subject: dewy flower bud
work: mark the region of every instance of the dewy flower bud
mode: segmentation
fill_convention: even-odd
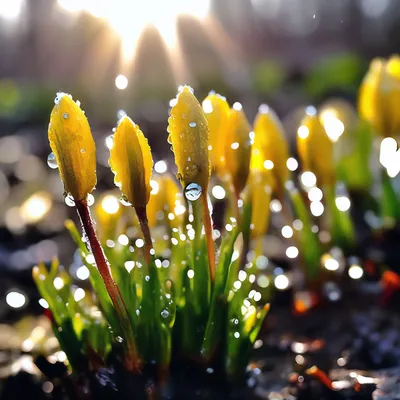
[[[225,152],[226,170],[230,177],[236,194],[238,196],[246,185],[249,172],[251,151],[251,138],[250,140],[251,127],[248,121],[240,103],[235,103],[230,111],[229,116],[226,135],[229,140],[225,144]]]
[[[76,200],[84,200],[87,196],[94,188],[96,184],[96,152],[95,145],[87,118],[80,107],[72,98],[69,94],[63,93],[57,93],[55,104],[51,114],[48,135],[50,146],[55,156],[66,193],[71,195]]]
[[[273,189],[275,193],[281,195],[284,191],[284,185],[288,178],[289,174],[286,164],[289,154],[288,147],[283,127],[274,111],[264,104],[260,106],[259,110],[254,123],[254,133],[255,135],[252,156],[252,168],[270,170],[273,180]]]
[[[175,105],[172,107],[168,121],[168,129],[169,135],[168,140],[172,145],[173,150],[178,171],[177,177],[184,188],[192,183],[199,184],[204,192],[207,190],[210,174],[210,166],[208,148],[209,133],[207,120],[201,107],[197,99],[194,95],[190,87],[184,85],[179,91],[175,100]]]
[[[110,156],[109,163],[111,168],[115,175],[114,182],[120,188],[121,192],[126,199],[136,210],[145,208],[149,200],[151,188],[150,184],[153,162],[150,148],[147,140],[138,126],[129,117],[124,116],[119,122],[114,135],[113,145],[110,151]]]
[[[359,109],[361,117],[370,123],[378,134],[382,136],[397,136],[400,132],[400,114],[397,107],[400,103],[400,58],[397,54],[387,60],[381,59],[375,59],[371,62],[370,67],[361,85],[359,93]]]
[[[229,105],[224,97],[218,94],[211,92],[204,100],[202,104],[203,110],[208,121],[209,133],[209,144],[210,158],[212,167],[219,175],[223,175],[225,162],[225,152],[226,130],[230,109]]]
[[[297,142],[298,152],[303,165],[303,170],[313,172],[317,178],[317,185],[327,185],[334,184],[336,179],[333,155],[333,144],[327,134],[316,113],[316,110],[311,111],[305,115],[297,132]]]

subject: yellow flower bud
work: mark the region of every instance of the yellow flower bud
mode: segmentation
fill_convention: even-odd
[[[203,110],[208,121],[209,133],[209,140],[210,158],[212,167],[219,175],[223,174],[225,162],[225,156],[226,126],[228,121],[230,109],[229,105],[224,97],[215,93],[210,93],[204,100],[202,104]]]
[[[185,86],[179,90],[175,101],[175,105],[172,107],[168,123],[169,141],[172,145],[173,150],[178,171],[177,177],[184,188],[191,183],[199,184],[205,193],[207,189],[210,175],[210,166],[208,148],[208,144],[209,134],[207,120],[202,109],[191,88]]]
[[[114,135],[113,145],[110,151],[110,156],[109,163],[112,170],[115,175],[114,183],[120,188],[121,192],[128,202],[130,202],[135,209],[145,208],[149,200],[151,188],[150,184],[153,162],[150,148],[147,140],[138,126],[129,117],[124,116],[119,122]]]
[[[358,124],[359,120],[357,113],[353,105],[347,101],[342,99],[332,99],[322,104],[319,110],[319,117],[322,124],[323,124],[328,135],[335,143],[345,131],[354,129],[357,124]]]
[[[333,145],[318,117],[315,110],[312,110],[312,112],[308,113],[303,119],[297,133],[297,142],[298,152],[303,165],[303,170],[313,172],[317,178],[318,185],[332,184],[336,181],[335,174],[335,169],[333,155]]]
[[[254,123],[254,132],[255,136],[252,154],[252,168],[261,170],[265,169],[271,171],[273,189],[276,194],[281,195],[284,191],[284,186],[289,176],[289,171],[286,165],[289,154],[288,147],[283,127],[274,111],[264,104],[260,107]]]
[[[398,135],[400,131],[400,114],[398,111],[398,105],[400,101],[400,56],[394,55],[386,61],[382,59],[375,59],[371,62],[370,67],[361,85],[359,93],[359,109],[361,117],[371,124],[378,134],[385,136],[391,136]]]
[[[251,222],[252,226],[252,236],[255,238],[263,235],[267,232],[270,215],[270,207],[269,207],[272,191],[272,184],[273,178],[270,170],[252,170],[249,177],[250,190],[251,194],[252,214]]]
[[[50,146],[55,156],[64,186],[65,192],[72,195],[75,200],[81,200],[86,199],[87,195],[93,190],[96,184],[96,152],[95,145],[87,118],[80,107],[72,98],[69,94],[63,93],[57,93],[55,104],[51,114],[48,135]]]
[[[225,154],[226,170],[230,177],[236,194],[239,195],[245,186],[249,173],[251,150],[251,138],[250,140],[251,127],[248,121],[240,103],[235,103],[229,114],[226,136],[230,140],[225,143]]]

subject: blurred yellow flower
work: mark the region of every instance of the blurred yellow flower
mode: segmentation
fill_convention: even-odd
[[[263,171],[251,170],[249,178],[250,191],[252,208],[252,216],[251,220],[252,232],[252,237],[258,237],[263,235],[267,232],[270,215],[270,206],[269,208],[272,192],[272,182],[273,178],[270,171]]]
[[[172,228],[177,228],[182,226],[183,222],[183,217],[186,210],[182,196],[181,190],[179,188],[176,181],[168,172],[154,177],[151,183],[152,189],[149,202],[147,208],[148,223],[150,228],[153,228],[165,221]]]
[[[226,137],[230,139],[225,144],[225,153],[226,171],[229,175],[235,191],[236,196],[239,196],[246,184],[249,173],[251,150],[251,140],[250,135],[251,131],[251,127],[244,112],[240,103],[235,103],[230,111],[226,130],[227,128]]]
[[[210,165],[208,149],[209,132],[207,120],[201,107],[191,88],[186,86],[180,88],[170,113],[168,128],[169,135],[168,140],[172,145],[173,150],[178,171],[177,177],[184,188],[192,183],[200,185],[204,193],[207,189],[210,175]]]
[[[57,93],[55,104],[51,114],[48,135],[51,148],[55,156],[66,193],[71,195],[76,200],[84,200],[87,196],[94,188],[96,184],[96,152],[95,145],[87,118],[78,104],[73,100],[71,95],[64,93]]]
[[[212,168],[220,175],[223,174],[225,162],[225,154],[226,128],[229,116],[230,108],[226,98],[218,94],[212,92],[203,100],[202,107],[208,122],[209,132],[209,151]]]
[[[94,208],[97,224],[97,232],[101,242],[104,243],[108,238],[113,240],[119,235],[117,234],[122,233],[121,229],[123,225],[121,219],[124,213],[124,207],[120,203],[116,193],[113,190],[102,194],[96,201]]]
[[[145,208],[149,200],[151,188],[150,184],[153,162],[150,148],[147,140],[138,126],[129,117],[124,116],[119,122],[114,135],[113,144],[110,150],[110,156],[109,163],[112,170],[115,175],[114,182],[120,189],[123,195],[126,199],[136,210]]]
[[[283,127],[274,111],[266,105],[261,105],[254,123],[254,132],[255,136],[254,141],[251,164],[252,168],[260,170],[271,170],[272,183],[273,191],[280,197],[284,191],[284,186],[289,176],[289,171],[286,165],[289,154],[288,147]]]
[[[307,113],[301,122],[297,132],[297,142],[298,152],[303,165],[303,171],[310,171],[316,175],[318,185],[327,185],[334,184],[336,179],[335,174],[335,168],[333,156],[333,143],[327,134],[316,113],[315,108],[311,112]]]
[[[359,110],[361,117],[370,123],[379,135],[384,136],[394,136],[400,133],[400,114],[397,107],[400,103],[400,56],[394,55],[387,60],[381,59],[375,59],[371,62],[370,67],[361,85],[359,93]]]

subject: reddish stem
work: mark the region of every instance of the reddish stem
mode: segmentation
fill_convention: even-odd
[[[306,370],[306,374],[315,378],[318,380],[328,388],[333,390],[333,387],[332,380],[328,377],[326,373],[315,366],[312,366],[312,367]]]
[[[129,370],[133,371],[139,369],[138,356],[128,312],[119,289],[113,278],[103,250],[97,237],[89,209],[86,200],[79,200],[74,202],[84,230],[90,243],[91,250],[96,262],[97,267],[101,276],[114,307],[121,323],[121,327],[126,337],[125,343],[128,355],[128,360],[126,360],[126,365]]]
[[[212,283],[215,278],[215,253],[214,244],[212,236],[212,232],[211,217],[208,206],[207,195],[202,194],[201,197],[202,201],[203,217],[203,222],[205,230],[206,239],[208,256],[210,276]]]

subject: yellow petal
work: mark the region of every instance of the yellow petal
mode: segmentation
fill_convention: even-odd
[[[88,121],[78,104],[75,103],[70,95],[63,93],[58,93],[55,102],[56,103],[51,114],[48,135],[51,149],[55,155],[62,181],[63,181],[65,192],[72,195],[75,200],[81,200],[86,199],[87,195],[93,190],[96,184],[96,153],[95,144],[90,129]]]
[[[168,123],[169,141],[172,145],[178,172],[177,177],[184,188],[191,183],[195,183],[201,186],[204,192],[207,190],[210,173],[210,166],[208,148],[208,142],[209,134],[207,120],[199,103],[189,87],[185,86],[177,93],[176,104],[172,107]]]
[[[226,134],[229,139],[225,144],[225,154],[226,170],[230,177],[236,193],[238,196],[245,186],[249,172],[249,167],[251,152],[251,142],[250,137],[251,127],[241,106],[239,103],[235,103],[232,109],[230,110]]]
[[[250,182],[251,199],[252,209],[252,216],[251,221],[252,227],[252,234],[253,238],[263,235],[267,232],[270,215],[270,208],[269,206],[272,192],[271,183],[271,172],[266,170],[262,171],[252,170],[249,178]]]
[[[289,154],[288,147],[283,127],[274,111],[265,105],[261,105],[254,123],[254,133],[255,135],[253,149],[254,161],[252,157],[252,168],[263,169],[270,169],[275,180],[274,191],[278,193],[283,193],[285,183],[290,175],[286,165]]]
[[[229,116],[230,109],[225,97],[215,93],[211,93],[203,100],[202,107],[208,122],[209,132],[210,158],[212,167],[219,175],[223,174],[225,161],[225,149],[224,149],[226,138],[226,126]]]
[[[381,87],[385,72],[385,61],[381,59],[376,59],[371,62],[370,67],[360,87],[358,103],[359,111],[362,118],[367,121],[380,133],[385,130],[384,126],[385,122],[383,118],[383,103]]]
[[[150,184],[153,162],[150,148],[147,141],[139,127],[129,117],[125,116],[119,122],[114,136],[112,148],[110,150],[110,156],[109,163],[111,168],[115,175],[114,182],[120,189],[123,195],[136,209],[146,207],[149,200],[151,188]]]
[[[359,109],[361,117],[370,123],[378,134],[382,136],[393,136],[398,135],[400,128],[400,114],[398,111],[398,106],[400,99],[400,56],[394,55],[387,61],[380,59],[376,59],[372,61],[369,69],[361,85],[359,93]]]
[[[388,73],[395,79],[400,80],[400,56],[398,55],[393,55],[388,59],[386,67]]]
[[[333,157],[333,143],[329,138],[316,113],[312,115],[308,114],[304,117],[298,130],[297,139],[298,152],[303,165],[303,170],[312,172],[317,176],[317,185],[333,184],[335,181],[335,169]]]

